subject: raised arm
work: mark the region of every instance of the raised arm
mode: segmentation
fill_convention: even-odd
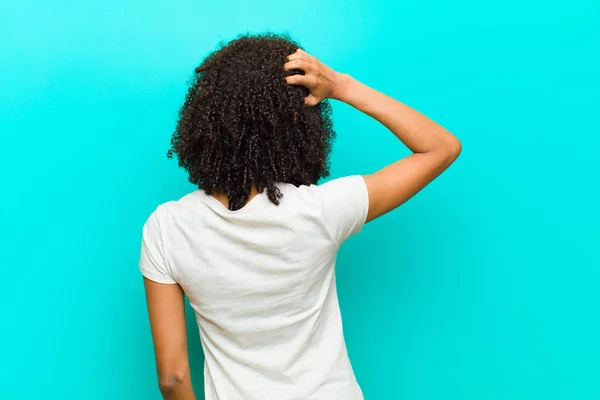
[[[328,97],[345,102],[379,121],[385,126],[404,144],[414,153],[393,163],[373,174],[364,176],[369,195],[369,208],[367,221],[372,220],[394,209],[412,197],[444,171],[461,153],[461,144],[457,138],[441,126],[417,111],[359,82],[348,75],[336,72],[302,50],[290,55],[284,67],[287,70],[301,69],[306,75],[293,75],[286,78],[289,84],[305,85],[310,91],[310,95],[305,99],[307,105],[311,106]]]
[[[371,116],[387,127],[399,140],[414,153],[399,160],[370,175],[364,177],[368,189],[370,205],[367,220],[372,220],[394,209],[412,197],[444,171],[457,158],[461,151],[461,144],[457,138],[441,126],[417,111],[363,84],[347,75],[341,75],[335,94],[336,98]]]

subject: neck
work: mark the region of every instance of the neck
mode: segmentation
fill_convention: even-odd
[[[216,192],[211,195],[220,202],[227,208],[229,208],[229,199],[226,193],[225,193],[221,191],[220,192]],[[255,185],[254,184],[251,188],[250,194],[248,199],[246,202],[246,204],[250,201],[259,193]]]

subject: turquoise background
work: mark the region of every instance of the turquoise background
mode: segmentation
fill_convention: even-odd
[[[193,67],[219,42],[247,31],[287,31],[323,61],[423,111],[455,133],[463,142],[463,154],[451,169],[403,207],[369,225],[342,248],[338,268],[339,291],[350,357],[367,400],[600,399],[600,258],[599,254],[600,192],[598,157],[600,152],[599,5],[592,0],[552,1],[485,1],[465,0],[249,2],[91,1],[3,1],[0,13],[0,162],[3,188],[0,207],[2,275],[0,349],[0,399],[159,399],[142,283],[137,267],[142,223],[158,204],[192,191],[183,171],[164,157]],[[333,176],[372,172],[408,152],[380,125],[344,104],[333,104],[338,137],[333,156]],[[194,383],[202,391],[202,356],[195,326],[190,317],[190,349]]]

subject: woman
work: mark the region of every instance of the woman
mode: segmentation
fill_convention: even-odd
[[[198,69],[182,107],[170,154],[175,154],[199,190],[158,207],[144,226],[140,268],[143,273],[161,391],[165,399],[195,399],[189,374],[184,308],[184,293],[195,311],[205,357],[204,382],[206,400],[338,400],[357,400],[363,397],[349,361],[343,337],[335,281],[335,261],[339,246],[366,223],[398,207],[427,185],[456,159],[462,148],[456,137],[420,113],[344,74],[336,72],[302,50],[285,36],[266,35],[240,37],[210,55]],[[370,175],[342,177],[317,186],[319,179],[328,175],[328,158],[333,137],[328,97],[346,103],[381,122],[414,153]]]

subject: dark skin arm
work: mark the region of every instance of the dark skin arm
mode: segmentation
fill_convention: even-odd
[[[184,297],[184,292],[178,284],[162,284],[143,278],[155,352],[159,386],[161,392],[165,400],[196,400],[191,381],[188,355]]]

